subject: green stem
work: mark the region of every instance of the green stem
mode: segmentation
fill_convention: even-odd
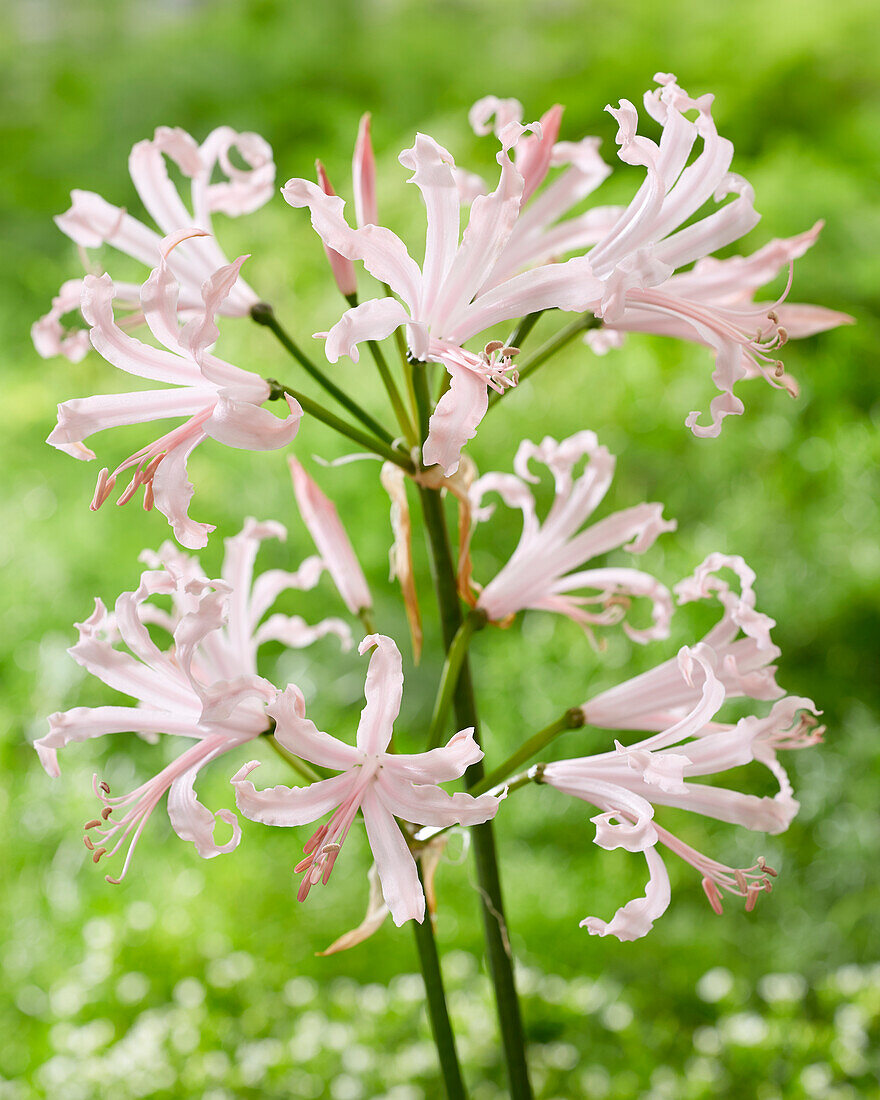
[[[518,376],[520,383],[541,366],[555,354],[573,340],[577,335],[591,329],[601,327],[601,320],[590,314],[585,314],[578,317],[551,337],[535,351],[533,355],[518,366]],[[503,395],[494,391],[489,394],[489,408],[493,407]]]
[[[497,786],[501,783],[518,768],[552,742],[558,735],[572,729],[580,728],[585,724],[583,712],[580,708],[571,708],[552,723],[535,734],[520,746],[510,757],[484,777],[470,789],[472,794],[480,794]]]
[[[376,626],[372,607],[363,607],[358,612],[358,616],[364,628],[366,635],[376,634]]]
[[[251,317],[257,323],[270,329],[282,345],[297,361],[309,375],[357,419],[387,444],[393,443],[393,436],[355,401],[320,370],[302,351],[277,320],[272,307],[269,303],[258,302],[251,309]]]
[[[531,1100],[532,1094],[526,1060],[526,1046],[515,983],[499,876],[492,823],[488,821],[471,829],[489,967],[494,987],[500,1029],[512,1100]],[[419,492],[431,550],[431,559],[445,647],[448,651],[462,622],[455,569],[440,491],[421,488]],[[468,660],[465,655],[453,698],[456,720],[459,728],[473,727],[479,741],[479,722]],[[425,372],[416,365],[414,378],[423,433],[430,413]],[[470,789],[483,778],[482,763],[478,762],[469,768],[464,777]]]
[[[392,405],[396,417],[403,433],[410,447],[415,446],[417,442],[416,433],[414,426],[395,382],[381,348],[377,342],[370,340],[368,345]]]
[[[544,310],[539,310],[523,317],[514,328],[510,336],[506,342],[506,346],[519,349],[527,336],[532,330],[543,315]]]
[[[485,613],[478,609],[473,609],[464,619],[457,631],[447,652],[438,689],[428,735],[427,746],[429,750],[438,747],[443,739],[446,718],[457,684],[462,663],[466,656],[471,639],[474,633],[486,626],[487,618]]]
[[[465,1100],[466,1095],[456,1051],[454,1037],[450,1022],[432,921],[430,913],[426,913],[424,920],[420,923],[416,921],[412,922],[422,975],[424,981],[430,1022],[440,1064],[447,1096],[451,1100]],[[420,865],[417,871],[425,889]]]
[[[285,393],[295,398],[304,410],[341,434],[370,451],[399,466],[409,473],[414,472],[414,467],[411,459],[382,441],[369,436],[354,426],[350,425],[315,401],[300,392],[274,379],[266,379],[272,389],[270,400],[278,399]]]

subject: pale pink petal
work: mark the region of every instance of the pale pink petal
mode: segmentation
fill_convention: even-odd
[[[112,733],[131,732],[146,734],[167,733],[193,737],[202,735],[192,718],[185,715],[178,716],[166,710],[124,706],[106,706],[97,708],[77,707],[65,712],[56,712],[48,717],[50,732],[35,741],[34,745],[44,769],[53,777],[60,774],[57,759],[57,750],[73,742],[80,742]]]
[[[204,175],[207,185],[204,189],[205,213],[220,212],[233,217],[251,213],[263,206],[274,194],[275,168],[271,146],[255,132],[238,132],[224,125],[211,132],[200,147],[200,158],[205,167]],[[211,168],[216,161],[227,179],[220,182],[210,183]],[[234,150],[248,167],[243,170],[231,161],[230,153]],[[201,220],[200,199],[194,193],[194,211],[197,221]]]
[[[274,450],[288,445],[297,435],[302,414],[302,409],[298,401],[288,394],[284,395],[290,413],[284,418],[277,417],[270,411],[246,401],[230,399],[221,390],[209,420],[205,420],[202,427],[206,435],[228,446],[245,450]]]
[[[524,137],[517,145],[516,167],[525,182],[521,201],[524,205],[543,182],[549,169],[559,131],[564,108],[557,103],[540,118],[541,134]]]
[[[207,544],[208,534],[215,529],[213,525],[192,520],[188,514],[188,507],[195,491],[187,476],[186,466],[188,458],[194,449],[207,435],[202,428],[194,424],[192,430],[164,456],[156,469],[152,481],[153,497],[155,505],[171,524],[176,538],[182,545],[190,549],[201,549]]]
[[[93,434],[110,428],[174,417],[191,416],[203,410],[209,397],[203,388],[182,387],[174,390],[151,390],[122,394],[96,395],[58,404],[58,422],[46,442],[60,449],[66,445],[78,442]]]
[[[357,649],[361,655],[373,648],[364,689],[366,704],[361,713],[357,734],[357,746],[360,751],[369,755],[377,755],[385,752],[391,737],[393,724],[399,713],[403,686],[402,663],[400,652],[392,639],[381,634],[372,634],[364,638]]]
[[[348,356],[354,363],[359,361],[358,344],[364,341],[383,340],[398,328],[410,323],[410,315],[401,303],[392,298],[368,300],[345,312],[338,322],[328,332],[324,351],[329,362],[334,363],[343,355]]]
[[[60,320],[70,312],[79,311],[82,289],[82,279],[74,279],[63,283],[58,294],[53,298],[50,311],[31,326],[31,337],[36,351],[44,359],[62,355],[73,363],[79,363],[85,356],[91,347],[88,332],[84,329],[65,329]]]
[[[297,826],[311,822],[324,815],[344,801],[352,788],[353,780],[351,774],[345,773],[301,787],[292,788],[282,785],[258,791],[247,778],[260,765],[260,761],[249,761],[232,778],[238,809],[249,819],[273,826]]]
[[[488,95],[475,102],[468,112],[468,121],[477,136],[485,136],[493,132],[498,136],[511,122],[521,122],[523,117],[523,106],[516,98],[503,99],[493,95]]]
[[[353,158],[352,169],[353,194],[357,227],[362,228],[369,224],[378,224],[376,192],[376,173],[375,160],[371,140],[371,114],[365,113],[360,120]]]
[[[294,685],[290,685],[282,692],[278,693],[274,701],[265,712],[276,721],[275,737],[281,745],[292,753],[320,766],[341,770],[350,769],[360,762],[361,757],[355,748],[318,729],[313,722],[305,717],[305,704],[301,692]]]
[[[413,147],[401,153],[398,159],[402,165],[413,172],[408,182],[414,183],[420,190],[426,207],[427,225],[421,289],[417,312],[418,317],[425,320],[432,316],[438,296],[444,288],[458,248],[459,234],[459,197],[452,170],[454,162],[450,153],[427,135],[417,133]]]
[[[92,326],[90,336],[93,345],[100,355],[113,365],[129,373],[149,379],[181,385],[205,385],[196,363],[164,350],[157,349],[124,333],[114,319],[112,303],[116,291],[110,275],[98,276],[87,275],[83,281],[82,312],[87,322]]]
[[[254,580],[250,602],[250,614],[253,627],[258,622],[273,603],[280,593],[291,588],[306,591],[313,589],[319,581],[325,567],[320,557],[314,555],[305,559],[295,572],[280,570],[266,570]]]
[[[150,267],[155,266],[159,258],[160,235],[126,213],[124,209],[111,204],[95,193],[81,190],[73,190],[71,194],[72,208],[54,219],[57,226],[74,242],[85,248],[97,248],[106,243]]]
[[[343,621],[337,618],[326,618],[313,625],[308,623],[299,616],[288,616],[280,613],[273,615],[256,629],[252,640],[257,647],[268,641],[277,641],[289,648],[303,648],[328,635],[334,635],[339,639],[344,650],[350,649],[353,643],[351,628]]]
[[[233,851],[239,844],[241,837],[241,829],[237,816],[229,809],[212,812],[199,801],[194,790],[194,781],[201,768],[211,760],[229,749],[228,743],[221,742],[220,746],[203,760],[172,781],[167,795],[167,810],[172,827],[181,839],[192,842],[202,858],[210,858]],[[218,845],[214,835],[218,819],[232,829],[230,840]]]
[[[450,795],[434,784],[415,784],[396,774],[399,770],[392,753],[379,773],[374,789],[377,796],[389,812],[395,816],[421,825],[443,827],[455,824],[466,826],[480,824],[494,817],[500,804],[496,796],[485,794],[475,797],[461,791]]]
[[[421,272],[398,237],[388,229],[372,225],[355,230],[351,229],[344,217],[344,201],[337,196],[326,196],[318,185],[302,179],[291,179],[282,189],[282,196],[294,208],[306,207],[310,209],[312,224],[325,245],[349,259],[363,261],[366,268],[379,282],[388,284],[411,309],[415,309],[420,298]]]
[[[382,804],[371,788],[367,788],[361,805],[368,838],[379,876],[385,901],[396,925],[400,926],[408,920],[423,921],[425,916],[425,900],[414,859],[395,819]]]
[[[671,897],[669,878],[663,861],[654,846],[645,850],[645,857],[648,865],[649,879],[644,897],[632,900],[618,910],[608,923],[596,917],[589,917],[580,923],[593,935],[613,935],[623,943],[644,937],[652,929],[654,922],[667,910]]]
[[[389,756],[385,766],[401,772],[413,783],[437,783],[449,781],[461,777],[469,766],[483,758],[483,751],[475,740],[473,727],[457,732],[444,746],[416,754],[396,754]]]
[[[450,476],[458,469],[462,449],[468,441],[474,437],[477,429],[488,408],[488,392],[486,380],[476,373],[451,360],[443,362],[451,377],[450,387],[437,404],[429,421],[429,432],[423,448],[423,458],[426,466],[440,465],[446,476]]]

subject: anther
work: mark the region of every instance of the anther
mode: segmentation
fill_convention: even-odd
[[[714,881],[707,877],[704,877],[701,884],[711,907],[715,913],[719,916],[723,914],[723,908],[720,894]]]
[[[487,342],[484,349],[484,354],[488,357],[500,350],[504,347],[503,342],[498,340]]]
[[[94,852],[95,846],[91,840],[88,836],[84,836],[83,839],[85,847],[90,850]]]
[[[781,361],[776,361],[774,369],[774,373],[777,378],[781,378],[785,374],[784,365]]]
[[[759,856],[756,861],[758,868],[763,872],[773,877],[777,877],[778,872],[766,863],[765,857]]]
[[[736,869],[734,872],[734,877],[738,887],[742,895],[745,896],[749,888],[745,873],[740,869]]]
[[[102,823],[101,819],[93,819],[85,823],[84,828],[87,830],[94,827],[100,826]]]
[[[101,812],[101,817],[105,822],[109,818],[113,811],[113,807],[107,806]]]
[[[510,346],[506,346],[502,348],[502,356],[505,358],[512,358],[520,353],[520,349],[516,347]]]
[[[110,794],[110,788],[106,781],[101,781],[98,785],[103,792],[108,795]]]
[[[760,887],[754,886],[750,886],[746,896],[745,908],[746,912],[751,912],[755,907],[757,903],[758,897],[761,891]]]
[[[95,849],[92,857],[94,863],[98,863],[102,855],[106,854],[106,847],[100,847]]]

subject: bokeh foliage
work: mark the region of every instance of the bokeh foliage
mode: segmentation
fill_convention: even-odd
[[[280,180],[308,172],[319,154],[343,195],[358,115],[373,110],[383,217],[402,230],[420,226],[418,205],[395,158],[418,126],[450,145],[462,165],[490,168],[491,150],[468,132],[465,109],[485,92],[521,97],[530,115],[565,102],[564,137],[597,132],[613,160],[613,122],[600,108],[624,96],[637,101],[656,69],[673,70],[691,92],[715,91],[718,128],[736,143],[735,168],[753,182],[764,219],[749,239],[753,246],[828,219],[818,246],[797,266],[793,297],[851,311],[857,326],[786,348],[784,359],[804,390],[796,403],[756,382],[740,388],[748,410],[714,441],[694,440],[682,420],[712,397],[709,353],[645,337],[600,360],[576,345],[491,413],[472,450],[480,469],[509,469],[516,439],[592,427],[620,458],[609,507],[661,498],[680,528],[650,552],[646,564],[671,584],[714,548],[743,554],[758,573],[760,606],[777,619],[784,685],[825,707],[828,745],[789,761],[804,808],[786,837],[764,838],[667,814],[691,842],[735,863],[761,852],[782,871],[776,891],[749,916],[730,904],[722,920],[711,916],[693,873],[672,864],[673,905],[648,939],[633,945],[588,937],[577,920],[611,911],[642,887],[641,861],[595,849],[585,809],[542,791],[519,793],[498,820],[514,948],[521,963],[541,1096],[869,1096],[877,1094],[878,974],[877,664],[880,576],[876,358],[880,272],[878,21],[871,0],[698,3],[343,0],[313,6],[270,1],[152,4],[10,0],[0,12],[4,168],[0,176],[4,253],[0,284],[5,459],[0,533],[3,695],[0,699],[3,991],[0,1007],[0,1097],[104,1097],[417,1097],[438,1091],[409,932],[386,927],[366,947],[326,960],[313,954],[360,918],[366,892],[364,843],[354,835],[330,887],[297,906],[291,870],[301,837],[250,825],[238,852],[205,865],[156,813],[125,884],[114,891],[87,862],[78,827],[93,811],[89,779],[97,769],[119,787],[152,773],[163,750],[123,741],[68,750],[58,782],[44,777],[28,744],[53,709],[109,701],[63,653],[96,594],[108,601],[137,582],[137,552],[167,538],[163,517],[129,508],[88,513],[93,471],[42,445],[59,399],[115,388],[114,372],[94,355],[78,366],[37,359],[27,332],[62,280],[79,272],[75,251],[50,222],[76,186],[139,210],[125,167],[129,146],[164,123],[201,135],[220,123],[262,132],[275,148]],[[473,649],[491,756],[569,705],[694,638],[695,619],[683,613],[668,644],[638,653],[615,637],[598,657],[572,624],[534,615],[512,630],[480,635]],[[253,252],[247,276],[303,341],[338,317],[339,305],[306,217],[277,198],[257,215],[219,227],[226,249]],[[192,462],[196,516],[219,524],[204,558],[210,573],[246,513],[290,523],[290,545],[263,551],[266,566],[300,560],[311,548],[293,511],[283,458],[202,447]],[[470,957],[480,949],[476,894],[467,864],[441,868],[439,929],[474,1095],[488,1100],[500,1090],[487,982]],[[367,466],[318,473],[348,522],[377,597],[380,627],[403,638],[405,629],[386,574],[387,502]],[[327,643],[306,654],[270,655],[265,671],[302,685],[323,728],[353,730],[364,663]],[[243,322],[224,326],[226,356],[266,375],[293,378],[293,366],[264,333]],[[400,733],[417,745],[437,677],[437,636],[430,631],[425,661],[410,673]],[[478,542],[477,576],[489,577],[517,535],[501,510],[491,539]],[[339,364],[339,377],[379,412],[382,397],[367,364]],[[340,443],[309,422],[295,445],[299,454],[341,455]],[[208,805],[228,805],[228,762],[200,785]],[[296,608],[308,617],[340,612],[334,593],[324,587]],[[100,444],[108,460],[128,453],[118,432]],[[568,735],[572,753],[593,744],[587,732]],[[420,583],[429,602],[424,550],[419,546]],[[634,186],[627,168],[610,197]]]

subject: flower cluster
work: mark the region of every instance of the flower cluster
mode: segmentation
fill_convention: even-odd
[[[644,97],[644,111],[661,129],[657,142],[640,132],[639,112],[627,99],[608,109],[617,123],[618,158],[643,176],[629,204],[582,206],[610,173],[593,137],[560,141],[561,106],[528,123],[518,100],[484,97],[470,111],[474,132],[494,139],[497,174],[490,183],[457,165],[450,151],[420,132],[398,158],[425,204],[426,234],[420,261],[397,234],[380,224],[369,114],[361,120],[352,165],[353,220],[319,161],[316,181],[292,178],[281,189],[288,206],[307,209],[348,307],[320,336],[328,365],[371,351],[403,434],[396,439],[301,351],[240,275],[246,255],[229,262],[213,235],[212,216],[251,214],[271,197],[276,173],[270,149],[258,135],[219,128],[200,145],[182,130],[162,128],[131,151],[131,179],[158,232],[91,192],[76,191],[58,226],[80,247],[88,274],[66,283],[32,333],[37,352],[79,361],[90,346],[119,371],[173,387],[86,397],[61,403],[49,443],[81,460],[96,458],[84,441],[104,429],[170,418],[183,422],[99,475],[91,508],[100,509],[125,471],[132,474],[118,504],[143,491],[144,508],[162,511],[182,547],[204,548],[215,526],[189,517],[188,455],[206,437],[235,448],[270,452],[291,444],[305,415],[313,415],[386,462],[380,477],[392,499],[393,572],[400,581],[418,658],[422,636],[406,480],[419,492],[430,538],[447,653],[427,748],[402,753],[391,737],[405,698],[402,658],[395,640],[375,630],[372,592],[339,513],[296,456],[288,457],[298,509],[319,553],[294,571],[253,572],[260,543],[286,537],[279,524],[251,521],[227,543],[221,577],[212,579],[172,542],[149,555],[137,589],[120,595],[111,613],[99,599],[70,652],[80,666],[138,703],[58,712],[36,747],[46,771],[56,776],[58,748],[107,733],[170,734],[194,742],[153,778],[121,797],[95,777],[100,814],[86,824],[85,844],[96,863],[126,849],[120,880],[148,818],[164,795],[173,829],[207,858],[234,849],[242,829],[232,810],[208,811],[193,791],[199,769],[227,753],[270,743],[299,772],[301,785],[258,789],[251,779],[260,759],[229,764],[238,811],[255,822],[290,827],[319,822],[296,866],[300,900],[329,879],[350,829],[362,820],[373,856],[370,929],[389,911],[396,923],[425,920],[426,897],[418,867],[433,832],[486,824],[530,780],[592,804],[598,846],[644,853],[650,871],[647,891],[606,921],[589,916],[588,931],[629,940],[645,934],[670,902],[663,847],[696,868],[712,908],[720,913],[722,893],[741,896],[750,910],[776,874],[760,856],[749,868],[732,868],[690,847],[654,820],[657,807],[675,807],[771,834],[785,829],[799,807],[777,753],[818,741],[814,703],[777,687],[770,619],[755,607],[754,575],[739,557],[713,554],[673,590],[680,603],[716,598],[723,616],[704,637],[653,668],[569,710],[563,723],[647,735],[591,755],[534,764],[515,782],[510,775],[529,755],[522,746],[483,784],[475,705],[462,672],[471,631],[488,623],[508,625],[521,610],[557,612],[592,632],[618,627],[641,646],[670,636],[674,594],[659,578],[616,557],[644,553],[676,527],[658,503],[638,503],[595,519],[612,482],[616,459],[587,426],[564,440],[519,441],[511,472],[478,474],[466,448],[493,405],[510,406],[510,390],[576,335],[601,354],[635,331],[673,336],[712,348],[716,389],[706,422],[694,411],[685,420],[696,436],[717,436],[726,417],[744,412],[734,385],[753,375],[797,393],[776,354],[788,338],[816,333],[849,321],[843,313],[787,302],[793,262],[815,243],[821,225],[743,256],[714,258],[757,225],[753,190],[732,168],[733,147],[714,125],[711,96],[692,97],[665,73]],[[283,591],[313,589],[325,568],[362,636],[357,652],[371,655],[355,743],[322,731],[306,713],[321,710],[295,683],[279,689],[257,667],[263,642],[303,648],[334,634],[346,649],[354,640],[349,622],[268,613]],[[369,430],[364,432],[305,396],[217,355],[218,319],[250,316],[272,328],[300,365]],[[472,578],[471,547],[495,518],[490,493],[522,514],[522,536],[509,559],[486,584]],[[753,762],[771,770],[780,791],[761,798],[701,780]],[[105,245],[141,261],[150,272],[140,286],[94,271],[85,250]],[[518,344],[561,311],[571,322],[528,360]],[[442,501],[445,492],[458,498],[460,520],[457,576]],[[497,876],[480,884],[493,931],[504,926]],[[444,746],[436,735],[458,683],[457,730]],[[734,723],[722,710],[732,697],[768,704]],[[540,519],[538,464],[552,478],[552,503]],[[385,291],[358,301],[358,263]],[[189,206],[168,174],[166,158],[192,183]],[[789,269],[783,294],[758,301],[760,288]],[[393,335],[400,353],[396,380],[380,344]],[[64,330],[63,317],[77,309],[89,328]],[[288,406],[282,418],[262,406],[283,396]],[[233,830],[225,843],[214,838],[217,819]],[[498,338],[498,325],[516,323],[507,341]],[[465,775],[468,791],[443,790]],[[455,583],[474,611],[465,618]],[[481,876],[495,856],[482,849]]]

